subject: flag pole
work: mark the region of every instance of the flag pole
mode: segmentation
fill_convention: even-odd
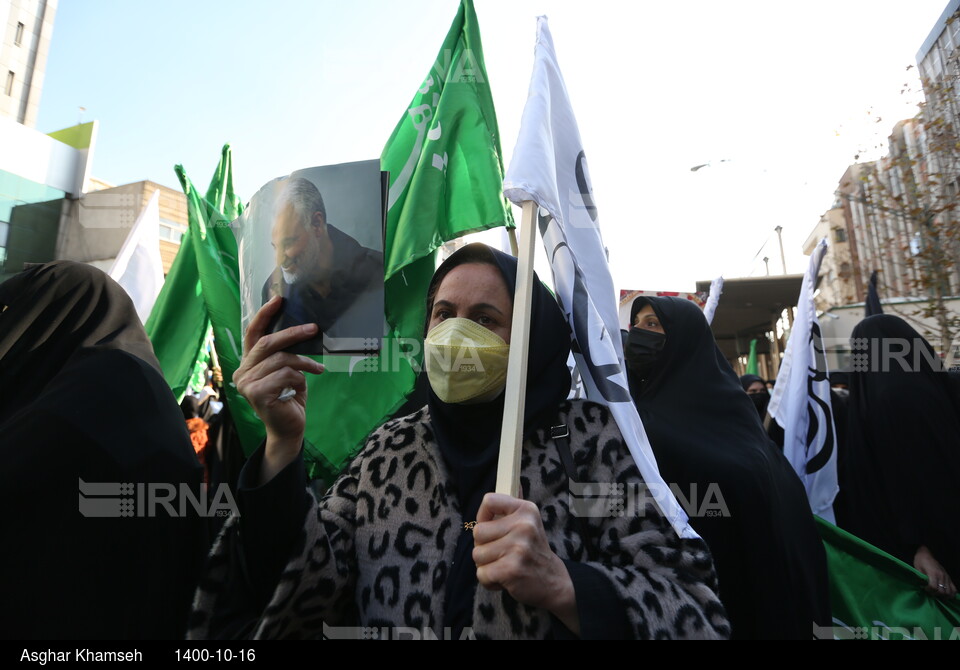
[[[536,239],[536,222],[537,204],[533,201],[524,201],[522,207],[517,277],[514,300],[502,427],[495,492],[518,497],[525,395],[530,328],[533,276],[534,247]]]
[[[514,257],[518,257],[518,244],[517,239],[516,232],[515,228],[508,228],[507,231],[511,252]]]
[[[216,351],[216,342],[214,338],[211,338],[210,345],[211,360],[213,369],[221,379],[218,383],[216,379],[213,381],[217,382],[217,385],[222,387],[223,383],[222,374],[222,369],[220,363],[219,357]]]

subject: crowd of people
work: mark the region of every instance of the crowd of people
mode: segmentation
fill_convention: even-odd
[[[1,472],[8,546],[0,556],[0,600],[9,614],[4,636],[26,639],[312,638],[346,636],[348,630],[406,628],[461,638],[601,639],[810,639],[813,627],[831,624],[826,556],[802,484],[782,453],[782,434],[764,423],[769,394],[764,379],[735,376],[697,305],[679,298],[637,298],[623,349],[630,391],[665,482],[685,493],[717,488],[720,513],[689,517],[698,537],[680,536],[651,498],[631,515],[578,513],[571,492],[576,483],[609,483],[628,488],[645,483],[608,408],[587,400],[569,400],[571,333],[554,295],[535,279],[522,427],[523,441],[518,496],[494,493],[517,271],[516,259],[482,244],[459,249],[437,269],[425,300],[423,402],[375,429],[323,496],[308,483],[301,450],[308,417],[306,375],[324,374],[323,365],[288,349],[317,335],[314,323],[269,332],[280,301],[265,303],[245,332],[243,361],[232,380],[266,426],[266,439],[247,460],[241,455],[228,403],[211,388],[203,398],[185,398],[179,412],[128,295],[102,272],[81,263],[58,262],[34,266],[0,285],[0,442],[7,465]],[[925,355],[917,368],[851,372],[834,399],[840,454],[841,497],[835,502],[838,524],[924,572],[932,597],[954,598],[959,570],[960,399],[953,379]],[[202,484],[234,491],[236,508],[215,517],[163,504],[169,491],[200,498]],[[931,346],[897,316],[874,316],[857,325],[854,338],[909,340],[929,355]]]

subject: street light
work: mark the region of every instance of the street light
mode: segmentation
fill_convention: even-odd
[[[782,239],[782,226],[777,225],[774,230],[777,232],[778,236],[780,251],[783,269],[783,274],[786,275],[787,271],[784,251]]]

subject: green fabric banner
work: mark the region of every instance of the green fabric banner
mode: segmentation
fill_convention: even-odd
[[[435,61],[389,139],[381,157],[382,168],[390,172],[385,262],[387,318],[400,337],[421,338],[425,317],[425,291],[435,267],[434,252],[445,242],[472,232],[513,224],[509,205],[502,194],[503,168],[499,134],[491,91],[485,68],[478,24],[472,1],[463,0]]]
[[[308,404],[307,453],[315,467],[311,473],[329,479],[339,470],[362,443],[366,436],[402,405],[414,385],[421,360],[426,290],[435,269],[435,251],[441,244],[464,234],[512,223],[509,208],[502,194],[503,171],[498,128],[482,53],[479,30],[472,2],[463,0],[437,58],[391,136],[381,156],[381,168],[390,173],[385,248],[385,309],[390,331],[377,358],[324,356],[325,374],[308,377]]]
[[[206,308],[202,295],[194,247],[194,235],[189,228],[182,238],[180,247],[145,326],[146,331],[152,343],[166,381],[171,388],[179,403],[188,389],[193,371],[202,349],[209,326]]]
[[[759,375],[759,370],[757,356],[757,339],[752,339],[750,343],[750,347],[748,361],[746,368],[745,374]]]
[[[824,520],[817,518],[818,528],[826,549],[830,579],[830,594],[834,625],[828,629],[814,625],[813,636],[819,639],[947,639],[960,640],[960,596],[945,601],[923,590],[928,580],[924,575],[905,563]]]
[[[225,145],[205,197],[200,196],[181,165],[176,165],[175,170],[187,199],[189,228],[194,254],[194,261],[201,288],[201,298],[214,335],[214,345],[223,375],[226,398],[243,447],[249,455],[265,436],[264,427],[250,405],[237,391],[232,381],[233,374],[239,366],[242,354],[242,339],[240,309],[240,291],[237,242],[229,223],[242,214],[242,203],[233,191],[232,168],[232,153],[229,145]]]

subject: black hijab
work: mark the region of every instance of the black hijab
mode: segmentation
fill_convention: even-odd
[[[504,394],[489,402],[476,404],[453,404],[442,402],[430,388],[428,402],[432,428],[452,483],[463,521],[474,521],[484,495],[494,490],[504,403]],[[571,379],[566,363],[570,352],[570,330],[556,300],[534,275],[523,434],[525,438],[554,419],[558,408],[569,392]],[[455,640],[464,626],[469,626],[472,619],[473,599],[477,586],[476,567],[472,559],[473,534],[464,531],[459,537],[446,589],[445,626],[453,627]],[[429,322],[434,297],[444,277],[457,266],[469,263],[491,264],[498,269],[512,297],[516,286],[517,259],[479,243],[464,246],[448,258],[436,271],[428,289],[427,320]]]
[[[31,267],[0,284],[0,309],[6,308],[0,315],[0,421],[17,409],[33,401],[41,391],[69,362],[103,351],[120,350],[129,352],[158,371],[160,367],[130,298],[120,285],[92,266],[75,262],[60,261]]]
[[[0,600],[5,610],[3,637],[33,639],[106,639],[181,638],[192,594],[205,552],[204,521],[192,514],[173,519],[162,510],[152,517],[124,518],[120,512],[97,515],[78,498],[78,483],[170,484],[191,486],[197,495],[202,474],[177,403],[161,375],[150,344],[131,301],[122,288],[98,269],[81,263],[57,262],[29,268],[0,286],[0,374],[0,507],[9,512],[0,517],[0,535],[7,540],[0,554]],[[130,491],[125,500],[133,504],[137,497]]]
[[[766,386],[764,380],[760,376],[752,374],[746,374],[739,377],[739,380],[744,391],[747,391],[752,384],[759,382],[764,385],[764,391],[766,391]]]
[[[690,523],[711,547],[718,573],[721,598],[731,619],[734,638],[810,638],[812,622],[830,625],[826,558],[802,484],[784,457],[766,437],[756,410],[716,343],[701,310],[689,300],[671,297],[641,297],[633,304],[634,315],[646,304],[652,305],[666,333],[666,342],[644,383],[628,372],[632,393],[665,482],[677,486],[684,497],[704,498],[713,483],[728,512],[717,516],[699,515],[697,507],[690,510]]]
[[[931,345],[903,319],[892,315],[875,315],[862,320],[853,330],[854,353],[859,352],[850,375],[850,390],[848,408],[848,454],[845,465],[847,523],[849,531],[912,565],[917,546],[926,545],[955,581],[960,575],[960,414],[951,395],[950,381]],[[884,352],[903,353],[897,358]]]

